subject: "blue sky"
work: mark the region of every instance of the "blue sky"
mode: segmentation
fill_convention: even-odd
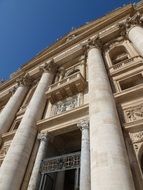
[[[0,79],[8,79],[10,74],[18,69],[23,64],[27,62],[43,49],[49,46],[50,44],[55,42],[57,38],[59,38],[67,33],[71,31],[72,27],[77,28],[87,22],[95,19],[104,15],[117,8],[129,3],[138,2],[138,0],[0,0]]]

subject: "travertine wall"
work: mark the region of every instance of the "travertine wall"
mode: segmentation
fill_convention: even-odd
[[[20,71],[16,72],[10,80],[0,84],[0,126],[1,140],[0,161],[2,164],[0,171],[0,189],[6,190],[13,189],[35,189],[33,184],[37,179],[40,161],[43,157],[46,145],[41,143],[37,151],[33,149],[36,137],[39,132],[51,134],[52,138],[58,134],[66,133],[73,130],[77,130],[77,123],[82,120],[89,119],[89,131],[86,132],[85,138],[80,139],[83,146],[83,150],[81,166],[83,172],[80,179],[82,188],[104,190],[118,190],[122,189],[129,190],[133,189],[140,190],[143,188],[143,90],[143,30],[143,3],[134,6],[128,5],[102,18],[92,22],[72,32],[23,67]],[[83,167],[85,160],[89,160],[89,156],[90,173],[91,184],[84,179],[88,176],[84,172]],[[90,151],[86,144],[90,139]],[[88,132],[91,134],[88,140]],[[32,167],[29,160],[32,160]],[[23,165],[21,162],[24,157]]]

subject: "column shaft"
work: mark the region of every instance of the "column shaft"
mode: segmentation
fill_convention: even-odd
[[[28,106],[21,122],[12,142],[7,154],[1,167],[0,178],[0,189],[5,190],[19,190],[28,162],[29,158],[32,148],[36,135],[37,131],[35,127],[36,123],[37,120],[41,118],[43,110],[44,110],[45,98],[45,92],[51,83],[54,75],[47,72],[44,73],[43,73],[39,83]]]
[[[142,57],[143,55],[143,28],[139,26],[135,26],[131,28],[128,33],[128,36],[130,40],[133,44],[134,46],[140,54]]]
[[[0,114],[0,134],[4,133],[8,131],[12,123],[19,108],[22,103],[23,100],[27,92],[28,88],[26,86],[22,85],[18,87],[16,91],[11,97],[6,105]]]
[[[89,136],[88,121],[83,121],[85,120],[81,121],[82,122],[77,125],[81,128],[82,134],[81,147],[81,151],[80,168],[80,190],[90,190],[90,153],[89,140]]]
[[[39,182],[40,176],[40,168],[42,160],[45,158],[46,150],[48,142],[48,140],[46,134],[40,134],[40,138],[41,140],[37,154],[33,168],[29,183],[27,190],[36,190],[36,188],[38,187],[40,180]]]
[[[132,177],[127,156],[126,148],[125,147],[122,133],[121,128],[118,117],[114,100],[111,89],[104,65],[104,64],[100,50],[97,48],[93,48],[89,50],[87,64],[88,62],[89,90],[89,106],[90,128],[90,146],[91,168],[91,190],[96,190],[94,189],[103,190],[134,190],[134,186]]]

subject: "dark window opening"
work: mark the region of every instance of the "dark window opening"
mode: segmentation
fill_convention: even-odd
[[[135,86],[139,85],[143,83],[143,78],[141,74],[134,76],[130,78],[126,79],[125,80],[120,82],[120,86],[122,90],[124,90]]]
[[[115,48],[111,50],[109,54],[113,65],[114,65],[123,61],[127,60],[129,57],[129,56],[124,46],[119,46],[115,47]]]

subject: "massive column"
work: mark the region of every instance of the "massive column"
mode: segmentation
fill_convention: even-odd
[[[122,190],[120,189],[129,190],[134,190],[134,186],[129,165],[127,154],[121,129],[112,92],[105,68],[100,48],[96,44],[100,41],[96,39],[89,43],[88,57],[87,61],[88,69],[89,94],[89,106],[90,128],[90,147],[91,169],[91,190]]]
[[[136,49],[140,54],[142,57],[143,55],[143,28],[139,25],[142,25],[143,23],[143,16],[138,12],[136,12],[132,17],[128,17],[126,20],[119,23],[119,27],[121,30],[122,33],[124,31],[127,35],[129,39],[133,44]]]
[[[89,138],[89,134],[88,121],[86,120],[82,120],[81,122],[76,125],[81,129],[82,134],[81,147],[81,151],[80,168],[80,190],[90,190],[90,155]]]
[[[12,142],[7,154],[1,167],[0,178],[0,189],[5,190],[19,190],[28,162],[30,155],[35,139],[37,133],[37,129],[35,128],[36,122],[36,121],[42,117],[42,115],[44,108],[46,99],[45,96],[45,92],[50,84],[52,83],[53,77],[53,73],[49,71],[51,71],[51,65],[47,64],[49,65],[45,65],[45,72],[43,73],[41,78],[28,106],[17,131]]]
[[[29,184],[27,189],[30,190],[36,190],[36,188],[37,188],[39,184],[40,174],[40,168],[42,160],[45,158],[46,150],[46,149],[48,145],[48,138],[47,134],[41,133],[40,133],[38,137],[39,141],[40,139],[40,143],[39,147],[35,161],[32,172],[30,179]]]
[[[30,82],[27,76],[26,76],[22,78],[21,77],[19,81],[19,85],[15,92],[11,97],[6,105],[0,114],[0,134],[4,133],[8,131],[12,123],[19,108],[22,103],[23,100],[27,92],[28,88],[28,83]]]
[[[143,55],[143,28],[140,26],[136,25],[134,26],[129,29],[127,33],[128,33],[128,36],[130,40],[133,44],[134,46],[140,54],[142,57]]]

